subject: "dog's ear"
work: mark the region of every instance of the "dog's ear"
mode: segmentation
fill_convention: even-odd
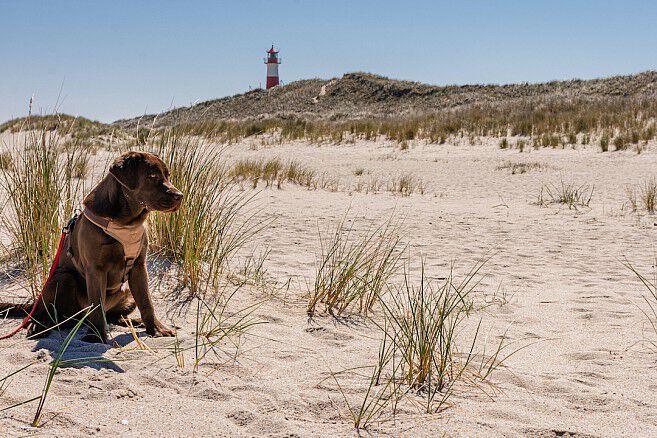
[[[135,190],[139,185],[139,166],[141,161],[143,161],[142,157],[138,154],[133,152],[129,152],[118,157],[112,164],[109,169],[109,171],[117,180],[120,184],[131,190]]]

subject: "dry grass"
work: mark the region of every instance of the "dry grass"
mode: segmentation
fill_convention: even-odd
[[[280,190],[285,182],[290,182],[299,186],[312,187],[316,182],[316,171],[295,160],[291,160],[284,162],[276,157],[270,159],[245,159],[239,160],[233,164],[230,170],[230,175],[238,182],[249,181],[253,188],[257,188],[259,180],[265,181],[266,187],[273,187],[274,185]]]
[[[568,206],[569,209],[577,209],[580,207],[584,207],[588,208],[595,188],[586,184],[578,185],[574,183],[561,180],[560,185],[552,184],[542,184],[537,200],[537,204],[544,206],[551,204],[560,204]]]
[[[324,310],[331,315],[355,314],[366,315],[379,300],[386,288],[391,277],[397,272],[404,249],[400,235],[399,221],[392,218],[379,226],[366,232],[354,234],[346,224],[346,215],[328,236],[320,232],[320,250],[317,258],[315,279],[311,290],[307,311],[311,317],[315,314],[320,303],[324,305]]]
[[[653,214],[657,206],[657,182],[653,177],[637,187],[635,186],[627,186],[626,189],[627,203],[632,211],[638,211],[640,207],[649,214]]]
[[[407,196],[414,194],[425,194],[427,189],[423,180],[410,173],[405,173],[384,179],[377,176],[370,175],[365,181],[362,177],[366,171],[360,167],[353,173],[359,177],[354,185],[342,185],[338,177],[327,172],[318,172],[296,160],[283,161],[278,158],[247,158],[235,161],[230,167],[229,174],[234,181],[242,184],[246,183],[254,189],[258,187],[260,182],[264,182],[266,188],[275,187],[282,189],[285,183],[290,183],[313,190],[323,190],[332,192],[347,191],[374,193],[385,191],[398,195]]]
[[[500,148],[511,148],[507,136],[521,136],[536,147],[563,147],[576,144],[579,137],[588,144],[598,143],[603,151],[608,150],[611,136],[618,151],[632,144],[657,139],[657,103],[652,99],[636,97],[630,99],[606,96],[598,99],[577,98],[563,99],[542,98],[513,100],[507,102],[481,103],[450,110],[444,110],[427,115],[411,117],[406,116],[340,121],[307,120],[296,118],[190,123],[180,125],[187,133],[205,136],[228,142],[235,142],[248,137],[266,134],[276,137],[280,141],[306,140],[314,143],[329,142],[337,143],[385,138],[407,145],[409,140],[421,140],[442,144],[446,139],[487,137],[500,138]],[[525,139],[515,144],[522,151],[525,146]]]
[[[13,163],[14,159],[11,152],[7,151],[3,151],[5,152],[0,152],[0,170],[8,170]]]
[[[451,270],[446,278],[440,282],[429,280],[425,273],[423,264],[417,284],[413,284],[409,274],[405,272],[402,284],[396,287],[381,301],[385,316],[379,325],[383,336],[379,349],[377,364],[373,367],[365,393],[357,403],[352,403],[340,384],[336,373],[331,374],[346,403],[356,429],[364,429],[388,413],[395,418],[400,403],[428,414],[439,412],[449,406],[449,399],[457,392],[459,387],[472,388],[488,393],[487,388],[494,388],[491,379],[494,372],[503,365],[505,360],[520,349],[507,353],[506,335],[502,336],[491,352],[475,351],[481,323],[477,324],[469,336],[464,335],[463,327],[474,310],[473,296],[481,278],[479,273],[487,260],[483,260],[475,265],[460,281],[456,280]]]
[[[478,380],[485,381],[500,363],[498,357],[503,347],[501,341],[492,357],[487,358],[473,369],[474,347],[479,331],[478,327],[468,344],[466,351],[460,351],[457,336],[462,325],[473,309],[472,295],[480,280],[479,273],[486,260],[476,264],[461,281],[455,280],[452,269],[445,280],[437,284],[426,277],[423,263],[418,284],[414,286],[407,273],[404,277],[404,282],[382,302],[385,318],[383,327],[384,339],[389,351],[379,356],[384,359],[379,368],[390,370],[392,377],[422,398],[423,410],[428,413],[441,411],[454,390],[454,384],[465,379],[472,382]],[[395,364],[391,370],[389,364]]]
[[[359,178],[355,183],[352,188],[352,190],[359,193],[363,192],[367,194],[371,193],[376,194],[383,190],[383,180],[379,177],[375,175],[368,175],[367,179],[363,178]]]
[[[216,288],[220,278],[232,256],[255,236],[268,222],[255,222],[252,217],[254,194],[235,190],[233,178],[223,164],[222,152],[196,139],[177,134],[173,129],[150,137],[146,148],[159,155],[171,169],[171,182],[186,195],[178,212],[168,214],[152,214],[150,234],[153,248],[174,261],[180,266],[182,276],[176,292],[188,287],[190,295],[186,297],[175,297],[186,299],[196,296],[202,296],[210,289]]]
[[[320,189],[332,192],[337,192],[340,188],[340,182],[339,178],[326,172],[322,172],[313,183],[313,188]]]
[[[642,297],[648,308],[640,308],[646,319],[648,321],[650,333],[642,340],[653,352],[657,352],[657,276],[654,274],[652,279],[645,276],[636,269],[629,261],[625,260],[623,263],[638,279],[648,292],[648,295]]]
[[[522,174],[527,173],[533,171],[541,171],[547,169],[548,167],[545,163],[537,162],[517,162],[507,161],[496,167],[496,170],[509,170],[512,175],[518,174]]]
[[[418,194],[423,195],[428,191],[423,179],[416,176],[410,173],[404,173],[386,178],[373,175],[369,175],[366,179],[360,178],[349,188],[355,192],[376,193],[384,191],[397,195],[406,196],[413,194]]]
[[[654,213],[657,205],[657,183],[654,179],[650,179],[644,183],[640,190],[640,199],[642,203],[645,210],[650,214]]]
[[[626,192],[627,200],[628,198],[627,204],[634,213],[638,210],[638,202],[637,193],[636,189],[632,186],[627,186],[625,190]]]
[[[231,308],[231,303],[236,295],[246,283],[242,282],[235,285],[224,283],[211,300],[197,299],[196,316],[196,325],[194,335],[194,345],[185,348],[178,341],[173,353],[178,363],[184,363],[184,352],[192,349],[194,353],[194,371],[197,371],[202,361],[210,355],[225,361],[225,357],[234,359],[240,352],[240,339],[254,326],[265,322],[254,317],[253,313],[257,308],[259,303],[235,310]],[[232,347],[228,352],[226,349],[226,344]]]
[[[600,143],[601,151],[603,152],[607,152],[609,149],[609,138],[607,134],[606,133],[602,135],[600,139]]]
[[[66,149],[62,151],[61,144],[61,137],[58,132],[44,129],[38,131],[29,131],[18,137],[11,153],[14,159],[5,161],[6,169],[0,173],[0,185],[6,190],[8,198],[8,208],[3,211],[2,220],[12,238],[10,252],[24,270],[29,288],[33,295],[39,292],[46,278],[58,244],[60,231],[70,218],[81,197],[84,187],[80,175],[80,163],[88,163],[87,153],[80,149]]]
[[[415,176],[409,173],[405,173],[395,178],[388,180],[386,190],[394,194],[398,194],[402,196],[409,196],[414,193],[425,194],[425,187],[422,179]]]

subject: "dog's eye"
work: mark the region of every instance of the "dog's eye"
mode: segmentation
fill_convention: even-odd
[[[153,184],[157,184],[161,181],[161,177],[159,174],[155,173],[151,174],[148,174],[147,176],[148,180],[152,182]]]

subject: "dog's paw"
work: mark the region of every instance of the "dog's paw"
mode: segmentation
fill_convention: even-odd
[[[30,338],[37,338],[39,334],[38,326],[36,323],[32,322],[28,322],[26,326],[27,332],[27,337]]]
[[[152,327],[147,327],[146,331],[148,335],[155,337],[171,337],[175,336],[175,331],[165,326],[161,322],[156,322]]]

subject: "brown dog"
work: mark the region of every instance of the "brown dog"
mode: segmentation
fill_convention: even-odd
[[[147,333],[151,335],[173,336],[174,332],[165,326],[156,318],[148,287],[146,260],[148,241],[145,224],[150,210],[173,212],[179,208],[183,194],[168,181],[169,171],[165,163],[153,154],[142,152],[127,152],[116,159],[110,167],[109,172],[84,200],[85,209],[76,221],[64,244],[66,254],[62,253],[52,279],[45,286],[43,295],[28,329],[28,334],[35,334],[91,306],[96,309],[87,317],[92,328],[84,340],[95,342],[107,342],[107,322],[117,323],[138,307]]]

